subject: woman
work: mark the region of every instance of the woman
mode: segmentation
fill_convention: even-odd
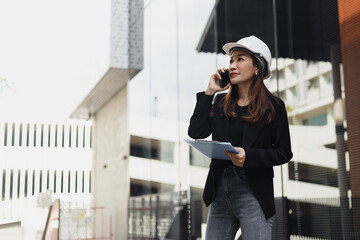
[[[228,43],[223,46],[223,50],[230,56],[229,74],[230,82],[223,89],[218,85],[221,79],[220,72],[225,72],[225,68],[219,70],[211,76],[206,92],[197,93],[197,101],[193,115],[190,120],[188,131],[189,136],[195,139],[207,138],[212,133],[212,139],[224,142],[231,142],[238,152],[237,154],[228,152],[223,153],[230,157],[232,161],[215,159],[211,159],[210,167],[204,190],[203,197],[206,206],[210,205],[207,222],[206,239],[234,239],[236,233],[240,227],[243,240],[254,240],[271,239],[271,229],[275,210],[273,184],[273,166],[280,165],[288,162],[292,157],[288,121],[284,102],[279,98],[272,95],[264,85],[263,80],[270,77],[271,52],[265,43],[253,36],[241,39],[235,43]],[[226,90],[230,90],[226,93],[217,94],[213,102],[215,93]]]

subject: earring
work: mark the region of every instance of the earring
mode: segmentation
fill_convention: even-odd
[[[257,76],[258,72],[255,72],[255,76]]]

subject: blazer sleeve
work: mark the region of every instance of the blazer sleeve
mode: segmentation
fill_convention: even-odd
[[[270,148],[244,148],[246,156],[245,159],[244,167],[271,167],[289,162],[293,155],[291,150],[291,146],[289,128],[288,120],[284,102],[279,99],[279,103],[276,109],[276,116],[272,123],[269,123],[272,125],[271,134],[272,143]]]
[[[200,139],[208,137],[212,132],[212,120],[210,116],[210,113],[212,109],[212,103],[214,96],[212,95],[206,95],[205,92],[200,92],[198,93],[197,94],[197,100],[195,108],[192,116],[190,119],[190,123],[188,129],[188,134],[191,138],[196,139]]]

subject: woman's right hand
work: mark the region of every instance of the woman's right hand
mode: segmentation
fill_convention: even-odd
[[[210,76],[210,80],[207,88],[205,92],[206,95],[213,95],[218,92],[223,91],[229,88],[230,87],[230,83],[229,83],[223,88],[221,88],[219,82],[221,78],[220,74],[219,73],[220,71],[223,72],[227,70],[226,68],[221,68],[215,73]]]

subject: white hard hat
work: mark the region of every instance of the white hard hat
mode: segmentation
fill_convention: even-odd
[[[251,36],[243,38],[236,42],[231,42],[227,43],[222,47],[225,52],[229,55],[231,55],[232,54],[231,49],[236,48],[242,48],[249,51],[251,53],[255,53],[266,61],[267,67],[267,73],[263,73],[267,75],[264,76],[265,80],[271,76],[271,54],[270,50],[266,44],[261,40],[258,38],[254,36]]]

